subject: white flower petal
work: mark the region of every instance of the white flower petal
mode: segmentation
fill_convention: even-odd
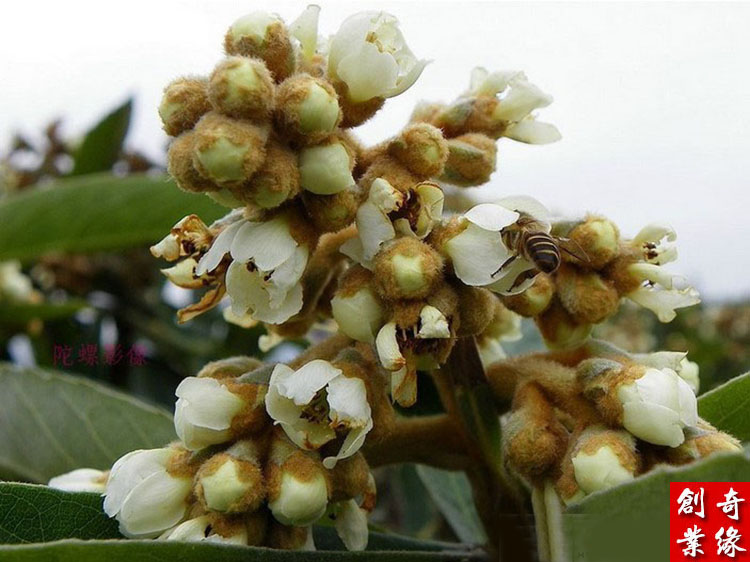
[[[222,230],[216,238],[207,252],[200,260],[196,268],[196,275],[200,276],[215,269],[230,250],[231,245],[237,233],[246,222],[241,220],[231,224]]]
[[[302,54],[308,61],[315,55],[317,46],[318,34],[318,23],[320,10],[320,6],[314,5],[309,5],[289,26],[289,33],[299,41]]]
[[[384,325],[379,331],[376,337],[376,348],[381,365],[386,369],[390,371],[394,371],[402,368],[405,364],[405,360],[400,350],[396,336],[396,325],[393,321]]]
[[[319,390],[323,389],[328,383],[336,377],[342,375],[342,371],[327,361],[318,359],[309,362],[299,369],[295,371],[284,365],[277,365],[272,373],[269,386],[277,389],[281,395],[294,401],[296,405],[300,406],[308,404]]]
[[[452,238],[444,244],[444,248],[450,257],[457,277],[466,284],[472,286],[482,286],[492,284],[496,279],[492,276],[511,255],[503,243],[500,233],[484,229],[470,222],[463,232]]]
[[[336,75],[348,85],[348,96],[353,103],[362,102],[377,97],[384,97],[386,93],[395,89],[399,72],[398,64],[391,54],[382,52],[373,43],[363,42],[341,60],[336,68]]]
[[[531,196],[519,195],[515,195],[502,198],[496,203],[506,208],[518,212],[525,213],[540,221],[546,222],[550,220],[551,214],[549,210],[540,202]]]
[[[130,537],[148,537],[155,536],[180,522],[184,517],[187,510],[187,499],[192,490],[192,477],[174,477],[163,470],[148,477],[135,487],[126,498],[118,515],[121,532]]]
[[[69,492],[89,492],[100,493],[105,491],[105,486],[107,479],[107,474],[100,470],[86,468],[82,468],[54,477],[48,483],[49,487]]]
[[[393,225],[386,215],[379,209],[372,202],[368,200],[359,207],[356,216],[356,222],[358,230],[358,234],[362,244],[363,250],[363,258],[367,261],[372,260],[379,250],[382,243],[395,237],[395,231]]]
[[[368,541],[368,528],[366,512],[357,505],[356,501],[351,499],[339,503],[336,510],[335,528],[338,534],[345,546],[349,551],[361,551],[366,548]]]
[[[475,206],[464,214],[465,218],[474,224],[486,230],[497,232],[514,223],[519,219],[520,215],[515,211],[509,209],[503,206],[490,203],[484,203]]]
[[[128,453],[116,461],[112,468],[107,482],[104,503],[104,510],[110,517],[114,517],[120,510],[127,496],[134,487],[150,476],[164,469],[172,453],[168,448],[147,450],[138,450]]]
[[[355,340],[367,343],[374,343],[376,333],[382,325],[384,312],[379,300],[369,288],[366,287],[349,296],[335,295],[331,301],[331,306],[333,317],[342,332]]]
[[[298,246],[290,258],[277,267],[271,275],[266,288],[270,298],[269,304],[271,308],[276,308],[280,307],[288,292],[300,281],[308,263],[309,251],[306,246]]]
[[[551,104],[553,100],[553,97],[541,91],[538,87],[524,79],[519,77],[512,80],[510,84],[510,89],[508,93],[500,102],[493,113],[493,117],[499,121],[515,122],[520,121],[526,117],[533,111],[539,108],[545,107]]]
[[[503,132],[503,136],[524,143],[538,145],[550,144],[558,141],[562,138],[561,134],[555,125],[529,118],[527,118],[509,127]]]
[[[329,417],[334,425],[340,424],[352,428],[365,426],[371,418],[371,409],[367,399],[367,393],[365,383],[360,378],[342,376],[336,377],[329,381],[327,386],[328,394],[327,399],[330,409]]]
[[[266,272],[271,271],[290,258],[298,245],[290,233],[288,222],[283,216],[271,220],[259,223],[246,221],[235,236],[230,249],[233,259],[239,262],[247,262],[252,260],[259,269]]]
[[[450,338],[450,328],[447,320],[440,310],[430,305],[425,305],[420,312],[420,328],[417,334],[417,338],[427,339]]]

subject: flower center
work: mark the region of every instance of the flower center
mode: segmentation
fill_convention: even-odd
[[[305,407],[299,417],[313,423],[321,423],[327,419],[329,414],[330,409],[327,399],[327,391],[325,388],[318,390],[309,403]]]

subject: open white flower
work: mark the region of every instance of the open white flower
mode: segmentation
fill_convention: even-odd
[[[232,439],[231,426],[233,418],[245,408],[247,402],[233,393],[217,380],[209,377],[186,377],[176,389],[177,400],[174,419],[175,431],[188,449],[198,450],[210,445],[222,443]]]
[[[196,542],[204,541],[228,544],[247,545],[247,531],[242,527],[238,526],[235,532],[229,536],[223,536],[217,533],[210,519],[207,515],[203,515],[185,521],[174,527],[166,531],[158,537],[158,540]]]
[[[414,84],[421,74],[428,61],[418,60],[409,49],[399,28],[397,18],[384,12],[372,12],[355,13],[344,21],[336,34],[330,39],[328,60],[328,71],[331,78],[345,83],[348,89],[348,96],[352,102],[362,102],[375,98],[386,98],[393,97],[402,93]]]
[[[532,112],[551,104],[554,99],[529,81],[524,73],[519,71],[502,71],[490,73],[482,67],[477,67],[472,72],[468,96],[493,96],[503,94],[492,115],[494,120],[505,125],[501,135],[511,139],[529,144],[548,144],[560,140],[561,136],[557,128],[553,124],[537,121]]]
[[[108,472],[89,468],[82,468],[51,478],[48,484],[49,487],[70,492],[91,492],[100,493],[104,492],[108,476]]]
[[[242,219],[229,225],[219,234],[209,250],[200,260],[196,269],[196,276],[214,270],[221,262],[226,254],[230,254],[233,260],[226,272],[226,286],[234,315],[240,317],[249,314],[257,320],[274,324],[282,323],[302,309],[302,287],[300,281],[306,267],[309,255],[309,249],[295,240],[290,231],[289,219],[282,214],[264,222],[256,222]]]
[[[697,425],[698,419],[696,397],[688,384],[671,369],[646,368],[641,376],[633,381],[619,385],[616,390],[616,395],[622,406],[623,412],[623,425],[630,433],[643,440],[654,444],[675,447],[681,444],[684,440],[683,428]]]
[[[342,370],[323,360],[313,360],[296,371],[281,363],[275,367],[271,377],[265,402],[268,413],[297,446],[310,450],[317,449],[339,436],[345,436],[341,448],[337,454],[323,459],[324,466],[331,469],[339,459],[348,458],[358,451],[364,442],[366,435],[373,427],[370,407],[364,382],[358,378],[346,376]]]
[[[628,267],[628,273],[642,282],[637,288],[626,295],[631,300],[655,313],[661,322],[670,322],[675,318],[677,309],[694,305],[700,303],[700,297],[698,291],[688,284],[684,277],[672,273],[660,266],[652,263],[637,262]]]
[[[641,282],[640,286],[626,296],[640,305],[653,311],[661,322],[669,322],[675,318],[677,309],[698,304],[700,300],[699,294],[693,287],[688,285],[684,277],[671,273],[661,266],[677,259],[676,234],[671,227],[660,225],[648,225],[642,229],[631,242],[632,246],[641,252],[643,261],[637,262],[628,267],[628,273]]]
[[[121,533],[130,538],[147,538],[154,537],[181,522],[184,518],[188,507],[187,500],[191,493],[193,481],[192,476],[184,474],[171,474],[167,468],[174,455],[182,453],[177,449],[167,448],[147,450],[137,450],[129,453],[119,459],[112,467],[105,491],[104,510],[110,517],[114,517],[119,521]]]
[[[513,254],[504,244],[501,233],[502,229],[516,222],[519,217],[518,213],[496,204],[484,203],[472,208],[462,216],[465,227],[459,234],[451,238],[444,244],[443,249],[451,260],[456,276],[468,286],[486,286],[498,281],[495,275],[501,267]]]
[[[416,185],[406,193],[399,191],[383,178],[377,178],[372,182],[367,200],[358,209],[355,220],[358,231],[358,236],[346,242],[341,248],[342,252],[368,269],[372,269],[372,261],[384,242],[394,239],[398,233],[405,236],[413,236],[423,240],[442,216],[444,199],[443,191],[435,184],[430,182],[422,182]]]
[[[396,402],[405,407],[413,405],[417,397],[417,368],[429,369],[438,367],[438,362],[432,352],[436,340],[449,340],[452,336],[449,321],[441,311],[431,305],[426,305],[421,309],[419,323],[408,330],[400,330],[395,322],[388,322],[379,330],[375,340],[375,346],[381,366],[391,373],[391,396]]]

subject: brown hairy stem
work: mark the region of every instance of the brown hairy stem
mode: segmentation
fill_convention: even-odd
[[[466,444],[462,434],[450,416],[443,414],[415,417],[410,418],[402,417],[396,419],[391,431],[386,438],[374,442],[366,441],[363,449],[369,464],[373,467],[399,463],[419,463],[451,470],[465,470],[470,466],[471,460],[466,451]]]

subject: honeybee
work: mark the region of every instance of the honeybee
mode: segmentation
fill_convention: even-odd
[[[501,236],[503,244],[514,253],[493,273],[493,277],[499,273],[519,257],[522,257],[534,264],[536,271],[532,270],[521,277],[526,278],[530,275],[534,276],[538,270],[551,275],[559,268],[562,261],[562,251],[582,261],[587,259],[578,255],[565,246],[571,240],[554,236],[548,233],[549,225],[522,211],[516,210],[520,216],[516,222],[502,229]]]

